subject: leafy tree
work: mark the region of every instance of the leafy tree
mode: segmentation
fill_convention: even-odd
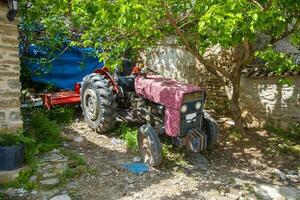
[[[146,48],[165,43],[166,36],[175,36],[176,42],[170,45],[180,48],[185,47],[201,63],[205,66],[208,71],[216,76],[221,83],[230,88],[232,92],[228,94],[232,115],[238,129],[243,131],[243,123],[239,103],[241,71],[258,56],[268,60],[269,68],[278,71],[293,68],[296,66],[283,56],[279,55],[271,50],[272,45],[283,38],[291,38],[295,44],[300,42],[300,2],[296,0],[92,0],[60,0],[56,1],[44,0],[23,0],[24,8],[21,12],[23,23],[28,24],[36,23],[43,24],[45,28],[44,35],[52,45],[57,43],[57,35],[65,35],[72,38],[71,30],[81,34],[79,38],[74,38],[72,44],[80,44],[104,49],[99,59],[105,59],[108,63],[117,64],[118,60],[127,49],[137,53]],[[226,50],[234,50],[230,64],[213,62],[204,56],[207,49],[215,45],[220,45]],[[263,44],[257,45],[258,35],[266,35],[267,39]],[[31,7],[24,7],[30,3]]]

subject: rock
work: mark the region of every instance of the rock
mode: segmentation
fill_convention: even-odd
[[[14,170],[4,171],[0,171],[0,185],[2,185],[3,183],[3,185],[11,183],[15,181],[16,181],[17,178],[20,172],[20,171],[25,170],[25,168],[21,168],[21,169]]]
[[[45,188],[52,188],[59,184],[60,180],[59,182],[59,179],[57,177],[46,179],[40,181],[41,186]]]
[[[49,155],[44,155],[40,160],[41,163],[52,162],[59,162],[65,159],[60,155],[58,154],[51,154]]]
[[[37,176],[34,175],[30,177],[29,181],[32,182],[33,182],[37,180]]]
[[[231,119],[227,119],[225,122],[227,125],[234,126],[235,124],[236,123],[232,120]]]
[[[53,170],[52,173],[57,174],[58,174],[58,175],[63,173],[67,168],[68,167],[68,163],[64,162],[62,163],[58,163],[55,165]]]
[[[296,175],[286,175],[287,179],[293,183],[300,183],[300,176]]]
[[[56,189],[50,189],[49,191],[49,187],[47,190],[42,190],[40,191],[41,195],[42,197],[43,195],[43,200],[45,199],[46,200],[50,200],[48,199],[59,193],[59,189],[54,188]]]
[[[278,169],[274,169],[276,170],[273,170],[273,173],[279,177],[282,181],[286,181],[287,179],[287,178],[286,174]]]
[[[141,158],[139,157],[134,157],[133,160],[133,162],[140,162],[141,160]]]
[[[62,194],[64,195],[60,195],[52,197],[50,200],[71,200],[71,196],[70,198],[67,194]]]
[[[32,195],[36,195],[38,192],[36,190],[32,190],[31,193]]]
[[[135,181],[132,179],[128,177],[125,177],[125,181],[129,183],[129,184],[133,184]]]
[[[258,186],[257,184],[254,188],[255,193],[263,200],[297,200],[297,199],[300,195],[300,190],[296,188],[292,187],[277,186],[273,185],[269,185],[259,184]]]
[[[16,188],[9,188],[5,190],[4,193],[11,197],[12,196],[16,196],[17,194],[18,193]]]
[[[82,138],[84,137],[78,136],[74,136],[73,139],[74,141],[80,143],[81,141],[82,143],[84,139]]]
[[[60,152],[60,150],[56,149],[54,149],[50,152],[54,154],[59,154]]]
[[[44,178],[48,178],[53,177],[56,175],[52,173],[45,173],[41,176]]]
[[[111,141],[113,145],[119,145],[124,143],[124,141],[120,139],[113,137]]]
[[[190,152],[188,156],[189,158],[189,160],[195,167],[205,171],[208,170],[208,162],[206,158],[202,155],[200,153],[196,153]]]

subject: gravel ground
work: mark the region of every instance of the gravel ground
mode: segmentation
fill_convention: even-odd
[[[163,199],[220,199],[224,200],[241,199],[257,199],[253,188],[259,184],[266,184],[284,186],[299,189],[299,183],[295,183],[281,177],[276,172],[280,171],[287,174],[295,172],[299,166],[299,156],[287,152],[283,153],[276,153],[269,150],[275,147],[267,139],[271,136],[266,131],[252,129],[247,131],[247,135],[237,139],[230,136],[228,127],[223,126],[221,129],[221,135],[219,144],[213,150],[207,151],[202,155],[208,160],[207,168],[200,167],[194,164],[188,155],[184,156],[183,161],[178,163],[172,162],[172,158],[167,158],[163,166],[141,175],[136,175],[121,168],[120,165],[126,162],[130,162],[137,154],[128,151],[123,141],[115,137],[111,134],[102,135],[94,132],[88,128],[85,122],[81,120],[76,120],[78,121],[65,128],[64,133],[74,140],[68,142],[68,148],[77,152],[84,156],[90,169],[91,173],[84,174],[79,178],[72,180],[67,186],[68,192],[73,199],[99,200],[104,199]],[[177,148],[173,148],[172,154],[176,155]]]

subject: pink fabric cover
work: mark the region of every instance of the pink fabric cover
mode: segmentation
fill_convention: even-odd
[[[197,86],[180,82],[167,78],[162,77],[157,75],[151,75],[140,75],[135,78],[135,89],[137,94],[151,101],[165,106],[165,126],[166,134],[172,137],[176,137],[179,133],[180,129],[180,111],[184,94],[191,93],[199,91],[203,91],[203,89]]]

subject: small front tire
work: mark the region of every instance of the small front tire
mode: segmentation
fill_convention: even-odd
[[[216,144],[219,136],[219,128],[217,123],[208,113],[204,112],[204,116],[203,125],[204,132],[207,136],[208,137],[207,142],[207,148],[210,149]]]
[[[151,126],[146,124],[146,125],[141,126],[138,130],[138,141],[139,151],[145,163],[146,163],[152,166],[157,166],[161,163],[162,159],[162,149],[160,141],[156,132]]]

